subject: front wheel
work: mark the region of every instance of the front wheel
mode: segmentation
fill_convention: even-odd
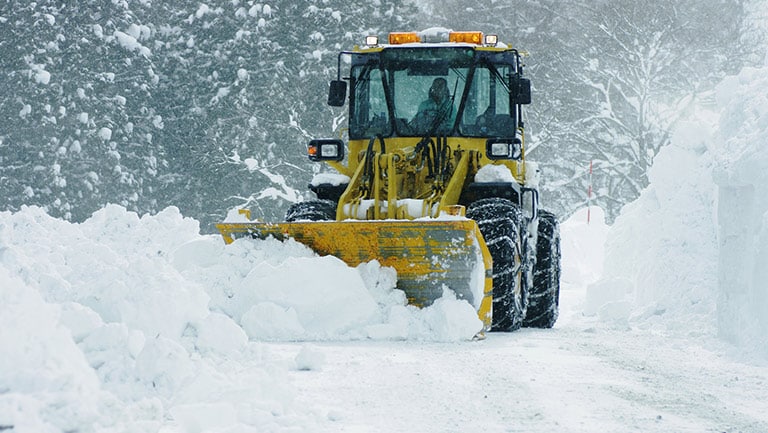
[[[476,221],[485,241],[493,260],[492,277],[493,281],[493,310],[491,330],[507,332],[521,328],[526,313],[528,298],[522,276],[523,269],[524,219],[519,206],[506,199],[498,198],[487,198],[471,203],[467,209],[467,217]]]

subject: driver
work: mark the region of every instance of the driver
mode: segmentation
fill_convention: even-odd
[[[448,88],[446,79],[441,77],[435,78],[429,90],[429,95],[427,99],[420,103],[417,114],[410,123],[411,126],[419,131],[428,132],[434,127],[438,132],[446,132],[451,129],[455,119],[455,113]],[[439,121],[439,125],[434,123]]]

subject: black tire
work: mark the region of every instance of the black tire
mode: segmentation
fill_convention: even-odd
[[[303,221],[318,221],[335,220],[336,214],[336,203],[329,200],[311,200],[292,204],[287,211],[285,220],[288,222]]]
[[[496,198],[489,198],[475,201],[467,207],[467,217],[476,220],[493,260],[493,310],[491,330],[507,332],[519,329],[522,325],[526,312],[528,298],[522,276],[524,269],[522,256],[525,235],[523,215],[518,205],[506,199]]]
[[[553,327],[559,315],[559,303],[561,258],[559,224],[554,214],[544,210],[540,210],[537,234],[537,256],[533,274],[533,284],[529,298],[529,303],[526,317],[523,325],[526,327],[545,328]]]

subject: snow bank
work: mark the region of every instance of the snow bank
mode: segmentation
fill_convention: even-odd
[[[714,152],[717,163],[714,171],[718,192],[717,212],[719,235],[719,278],[718,319],[720,336],[747,348],[753,348],[762,355],[768,357],[768,291],[768,158],[766,143],[768,135],[768,66],[761,68],[746,68],[738,75],[724,80],[717,88],[717,104],[723,108],[715,141],[718,145]]]
[[[625,206],[609,232],[605,248],[604,273],[601,280],[588,288],[587,296],[599,303],[601,296],[606,303],[617,302],[624,315],[609,314],[612,320],[633,318],[638,323],[659,325],[666,329],[714,334],[717,255],[716,230],[713,211],[715,187],[711,178],[712,159],[707,147],[709,136],[708,123],[702,118],[700,122],[685,123],[678,128],[669,146],[659,152],[649,173],[650,184],[636,201]],[[604,307],[595,305],[589,314]],[[631,301],[630,308],[620,302]]]
[[[701,111],[677,128],[670,145],[659,152],[649,173],[650,183],[637,200],[624,208],[609,232],[605,248],[604,273],[601,280],[588,287],[585,314],[594,314],[616,302],[621,304],[609,314],[610,320],[620,319],[641,326],[653,326],[690,334],[719,335],[749,351],[768,356],[768,261],[768,158],[765,138],[768,134],[768,68],[746,68],[739,75],[725,79],[716,89],[719,113]]]
[[[219,236],[200,236],[198,221],[183,217],[176,208],[141,217],[118,206],[107,206],[79,225],[52,218],[37,208],[25,208],[16,213],[0,212],[0,348],[0,426],[24,432],[208,431],[281,431],[287,426],[301,426],[312,432],[317,424],[327,422],[323,415],[296,405],[294,391],[285,375],[292,369],[319,369],[323,363],[319,348],[287,359],[269,352],[259,341],[380,339],[392,340],[462,341],[471,339],[482,326],[473,308],[449,291],[431,307],[423,309],[407,306],[404,294],[395,288],[395,271],[373,262],[351,268],[334,257],[318,257],[304,246],[294,242],[240,240],[226,247]]]
[[[60,306],[46,303],[37,291],[29,290],[19,278],[12,275],[4,268],[0,268],[0,281],[2,285],[0,292],[0,344],[3,354],[0,359],[0,426],[16,426],[18,431],[37,432],[78,430],[80,426],[95,423],[98,412],[98,402],[104,397],[97,374],[89,365],[83,352],[77,345],[66,328],[58,324],[62,313]],[[41,417],[42,412],[49,419],[56,419],[55,427]]]

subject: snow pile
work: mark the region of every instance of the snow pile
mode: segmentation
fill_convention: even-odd
[[[766,151],[766,138],[768,134],[768,66],[761,68],[746,68],[738,75],[724,80],[717,88],[717,102],[723,108],[715,141],[718,145],[714,152],[717,163],[715,170],[715,181],[718,186],[719,258],[719,279],[718,318],[720,335],[737,344],[753,349],[768,357],[768,337],[765,332],[768,327],[768,155]]]
[[[0,427],[15,426],[18,431],[35,432],[57,431],[39,416],[44,412],[47,419],[57,419],[56,426],[61,431],[76,431],[83,425],[95,423],[98,413],[98,403],[105,397],[94,369],[89,366],[82,350],[77,346],[70,332],[59,323],[63,307],[46,303],[38,293],[28,290],[24,283],[5,269],[0,267],[0,281],[2,285],[0,292],[0,344],[3,354],[0,359]]]
[[[515,182],[515,179],[512,173],[508,167],[502,164],[486,164],[479,169],[474,178],[475,182],[483,183],[504,182]]]
[[[588,313],[600,313],[600,309],[607,309],[603,313],[606,319],[626,321],[632,313],[635,320],[652,324],[659,321],[664,328],[714,333],[713,315],[715,308],[717,248],[714,215],[714,185],[711,178],[712,159],[707,147],[710,132],[706,129],[707,121],[684,123],[677,130],[670,144],[659,152],[649,173],[650,184],[637,200],[624,208],[611,229],[605,247],[605,258],[603,279],[588,288],[587,297],[598,302]]]
[[[200,236],[198,221],[182,217],[175,207],[153,216],[140,217],[118,206],[107,206],[80,225],[51,218],[38,208],[26,208],[17,213],[0,212],[0,345],[4,348],[0,363],[0,427],[14,426],[16,432],[96,431],[103,432],[144,431],[276,431],[290,425],[313,426],[327,421],[323,415],[298,406],[286,376],[291,369],[319,369],[322,365],[322,354],[309,349],[296,359],[282,359],[266,350],[261,340],[348,340],[353,339],[459,341],[470,340],[482,325],[472,307],[449,291],[432,306],[421,310],[407,305],[404,294],[395,288],[396,274],[373,261],[352,269],[334,257],[320,257],[296,242],[241,240],[226,247],[219,236]]]
[[[649,174],[650,184],[636,201],[626,206],[610,230],[605,247],[605,271],[601,280],[588,287],[586,314],[596,314],[607,320],[679,331],[689,335],[720,335],[750,351],[768,356],[768,337],[764,334],[768,326],[768,238],[768,158],[764,140],[768,133],[768,67],[756,69],[748,67],[738,75],[724,80],[717,88],[718,114],[703,111],[678,127],[670,145],[660,151]]]
[[[478,170],[474,177],[474,181],[480,183],[511,182],[516,182],[515,176],[510,169],[510,168],[503,164],[486,164]],[[518,170],[524,170],[525,182],[528,187],[533,188],[537,188],[540,181],[541,173],[538,164],[527,160],[523,166],[518,166]]]
[[[310,185],[314,186],[318,186],[324,184],[329,184],[334,186],[338,186],[344,184],[348,184],[351,180],[349,176],[337,173],[318,173],[314,175],[312,181],[311,179]]]

